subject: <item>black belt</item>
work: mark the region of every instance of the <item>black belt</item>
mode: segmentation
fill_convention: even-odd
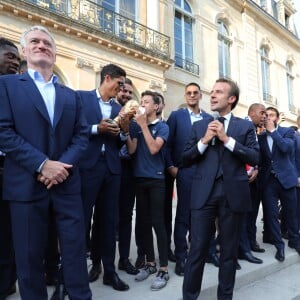
[[[3,167],[4,163],[5,156],[1,155],[0,156],[0,167]]]

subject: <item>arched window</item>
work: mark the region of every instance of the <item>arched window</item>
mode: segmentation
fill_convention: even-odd
[[[230,69],[230,46],[231,42],[229,38],[229,32],[226,25],[225,24],[222,20],[218,20],[217,24],[218,28],[218,51],[219,71],[219,76],[222,77],[230,77],[231,74]]]
[[[293,82],[294,78],[292,74],[292,64],[289,60],[286,64],[286,69],[287,87],[288,105],[290,111],[294,111],[293,91]]]
[[[261,68],[262,80],[263,100],[266,101],[271,101],[270,88],[270,61],[268,55],[268,49],[264,46],[262,46],[260,50],[261,58]]]
[[[188,63],[193,63],[193,31],[192,25],[193,21],[192,12],[191,8],[187,1],[183,0],[175,0],[175,9],[174,30],[175,52],[175,65],[179,67],[183,68],[187,67]]]

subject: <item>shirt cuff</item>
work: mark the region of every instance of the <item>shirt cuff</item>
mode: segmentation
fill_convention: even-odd
[[[199,151],[202,155],[208,146],[208,144],[203,144],[201,140],[197,143],[198,152]]]
[[[93,135],[97,135],[98,133],[98,125],[96,124],[97,125],[92,125],[92,129],[91,132]]]
[[[232,152],[233,152],[235,145],[236,142],[235,139],[234,139],[231,137],[229,137],[229,141],[228,139],[227,143],[224,143],[224,147],[225,147]]]
[[[37,170],[37,173],[41,173],[41,171],[45,163],[48,159],[48,158],[44,160],[41,164]]]

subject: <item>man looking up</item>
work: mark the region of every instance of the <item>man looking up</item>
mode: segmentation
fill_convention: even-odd
[[[45,278],[44,262],[48,228],[48,218],[49,206],[53,207],[59,239],[65,284],[70,299],[81,299],[90,300],[92,296],[89,290],[85,248],[84,223],[80,193],[80,178],[77,164],[88,144],[87,129],[79,96],[72,90],[57,83],[57,79],[53,72],[56,56],[56,46],[53,37],[45,27],[39,26],[34,26],[22,33],[21,40],[22,52],[28,63],[28,71],[21,75],[0,77],[0,128],[0,148],[6,155],[4,166],[3,187],[3,198],[9,201],[17,269],[18,281],[21,298],[27,300],[37,299],[44,300],[48,299]]]

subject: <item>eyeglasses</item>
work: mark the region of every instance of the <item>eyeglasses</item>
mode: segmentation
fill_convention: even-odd
[[[117,84],[118,82],[119,87],[124,87],[125,85],[126,84],[122,81],[118,81]]]
[[[185,93],[187,96],[195,95],[199,95],[200,92],[198,91],[189,91]]]

